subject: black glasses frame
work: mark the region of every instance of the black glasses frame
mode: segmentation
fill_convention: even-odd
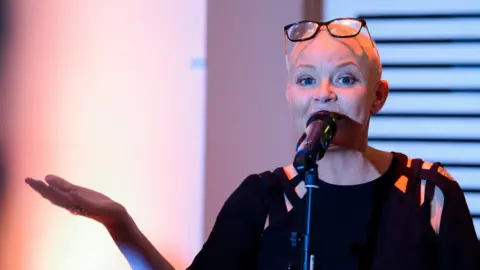
[[[361,31],[363,27],[366,29],[372,44],[372,47],[376,49],[376,47],[367,25],[366,20],[362,18],[344,17],[340,17],[342,18],[337,18],[324,22],[310,20],[306,20],[300,21],[293,23],[284,26],[284,32],[286,37],[292,42],[299,42],[309,40],[314,38],[319,32],[322,26],[326,26],[328,33],[332,36],[336,38],[349,38],[357,36]],[[334,22],[339,20],[353,20],[357,21],[361,23],[361,25],[357,33],[349,35],[339,35],[333,34],[330,30],[329,25]],[[310,36],[304,38],[296,39],[291,39],[288,33],[289,29],[294,26],[299,25],[304,23],[313,23],[317,25],[315,32]],[[286,48],[285,49],[285,53],[287,53]]]
[[[313,38],[317,35],[320,30],[322,26],[326,26],[327,29],[330,35],[334,37],[341,38],[348,38],[357,36],[361,31],[361,28],[364,27],[367,31],[371,39],[371,36],[365,19],[360,18],[342,17],[343,18],[338,18],[325,22],[314,21],[310,20],[306,20],[300,21],[286,25],[284,28],[284,32],[287,37],[290,41],[295,42],[305,41]],[[329,25],[334,22],[340,20],[352,20],[357,21],[361,23],[361,27],[360,27],[357,33],[350,35],[339,35],[333,34],[330,30]],[[291,38],[288,34],[289,29],[294,26],[299,25],[304,23],[313,23],[317,25],[317,28],[315,32],[310,36],[305,38],[297,39],[291,39]]]

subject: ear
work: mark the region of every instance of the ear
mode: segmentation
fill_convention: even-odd
[[[383,107],[387,99],[389,90],[389,86],[387,81],[385,80],[380,80],[376,87],[374,101],[372,105],[371,112],[372,115],[377,114]]]

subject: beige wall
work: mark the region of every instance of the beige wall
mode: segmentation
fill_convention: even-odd
[[[294,145],[297,139],[294,133],[285,99],[285,84],[286,74],[283,50],[283,26],[302,17],[302,1],[251,0],[237,1],[209,0],[207,11],[207,121],[205,211],[205,230],[206,236],[210,232],[216,217],[225,200],[244,178],[250,174],[272,169],[290,162],[294,153]]]

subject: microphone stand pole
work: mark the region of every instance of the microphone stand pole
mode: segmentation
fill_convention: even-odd
[[[315,259],[314,255],[310,253],[311,218],[313,193],[319,188],[318,184],[319,180],[318,175],[318,166],[316,162],[318,155],[312,155],[312,152],[305,150],[301,150],[295,155],[294,166],[298,172],[304,172],[304,178],[307,200],[305,220],[305,231],[301,236],[297,237],[295,232],[292,236],[294,245],[298,242],[303,244],[302,249],[302,260],[300,265],[302,265],[302,270],[313,270],[314,268]]]
[[[305,232],[303,236],[303,263],[302,270],[313,270],[315,261],[314,259],[314,255],[310,253],[310,244],[311,218],[312,198],[314,189],[318,189],[318,166],[315,162],[310,168],[305,168],[305,186],[307,190],[306,194],[307,196],[307,204],[305,222]]]

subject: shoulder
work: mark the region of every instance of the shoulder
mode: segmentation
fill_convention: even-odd
[[[268,206],[268,197],[273,186],[274,178],[276,170],[270,171],[265,171],[261,173],[257,173],[251,174],[244,178],[235,189],[228,197],[221,208],[218,214],[217,219],[218,224],[223,224],[226,222],[229,224],[250,224],[255,228],[259,228],[264,226],[265,217]],[[262,224],[257,226],[256,224]]]
[[[265,188],[271,187],[271,186],[275,185],[276,176],[282,168],[280,167],[273,170],[269,170],[258,173],[250,174],[243,180],[235,191],[260,191]]]
[[[440,162],[436,162],[424,161],[422,165],[422,171],[421,175],[425,180],[430,181],[439,186],[446,189],[458,186],[457,183],[453,177],[443,166]]]
[[[463,191],[458,183],[452,175],[448,171],[440,162],[436,162],[424,161],[420,175],[421,180],[426,184],[429,183],[435,187],[435,190],[433,198],[434,202],[441,201],[441,202],[448,201],[460,198],[464,198]]]
[[[400,161],[401,159],[402,166],[409,170],[415,170],[417,165],[417,164],[421,164],[421,168],[419,168],[418,175],[418,180],[422,180],[425,182],[429,182],[433,184],[439,188],[443,192],[448,192],[452,190],[458,190],[459,188],[458,184],[453,177],[448,171],[440,162],[436,161],[429,161],[418,158],[409,157],[403,154],[398,154]],[[403,177],[402,181],[397,181],[397,187],[405,193],[406,186],[408,182],[407,175],[402,175]]]
[[[406,175],[401,175],[396,184],[399,189],[405,192],[408,181],[413,181],[420,180],[420,184],[424,186],[428,184],[435,186],[435,199],[446,196],[453,196],[463,192],[453,176],[451,174],[440,162],[423,160],[420,158],[414,158],[399,154],[403,156],[402,165],[407,168],[407,170],[415,171],[415,166],[421,163],[421,168],[418,168],[417,179],[411,179]]]
[[[445,206],[445,204],[457,200],[464,200],[463,192],[453,176],[443,166],[440,162],[422,160],[422,159],[404,156],[403,164],[407,169],[415,170],[415,164],[421,164],[421,168],[418,168],[418,179],[412,179],[402,174],[395,184],[398,189],[405,193],[409,181],[417,181],[420,188],[420,205],[426,203],[430,203],[430,221],[433,228],[438,235]]]
[[[275,174],[282,168],[275,168],[277,169],[265,171],[260,173],[254,173],[249,175],[243,179],[237,187],[232,193],[227,200],[225,204],[232,204],[247,203],[262,200],[268,190],[273,187],[277,185]]]

